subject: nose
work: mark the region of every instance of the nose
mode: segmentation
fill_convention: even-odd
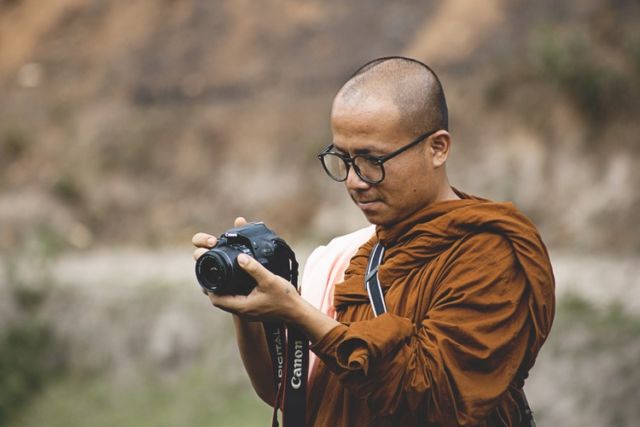
[[[368,183],[360,178],[356,172],[353,166],[348,169],[347,179],[345,181],[346,187],[350,190],[358,190],[360,191],[365,190],[371,187],[371,184]]]

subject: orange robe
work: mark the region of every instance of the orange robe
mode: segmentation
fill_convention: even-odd
[[[345,280],[335,286],[334,303],[340,324],[311,347],[320,360],[311,377],[308,394],[308,425],[325,427],[392,426],[520,426],[523,415],[519,405],[524,380],[551,328],[555,303],[553,274],[546,249],[532,223],[509,203],[496,203],[458,193],[463,199],[433,204],[390,227],[376,227],[376,234],[358,250],[345,274]],[[378,239],[387,247],[379,273],[388,312],[374,318],[364,284],[364,274],[370,252]]]

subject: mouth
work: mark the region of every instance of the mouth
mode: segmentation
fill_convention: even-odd
[[[383,204],[383,200],[376,194],[365,194],[357,192],[350,192],[350,196],[354,203],[363,211],[370,211],[374,209],[378,209]]]
[[[354,201],[358,207],[362,210],[369,210],[373,209],[378,206],[381,202],[381,201],[377,199],[371,200],[362,200],[354,199]]]

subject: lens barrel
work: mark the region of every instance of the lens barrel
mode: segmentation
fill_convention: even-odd
[[[222,246],[210,250],[203,254],[196,262],[196,276],[199,283],[203,288],[216,294],[248,294],[255,285],[255,281],[237,264],[237,256],[243,253],[252,256],[250,251],[240,250],[231,246]]]
[[[216,293],[224,293],[224,289],[231,281],[233,274],[233,262],[225,251],[218,249],[212,249],[201,256],[196,263],[196,276],[201,286],[210,291]]]

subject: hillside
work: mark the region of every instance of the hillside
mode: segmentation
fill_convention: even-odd
[[[538,223],[550,245],[593,251],[639,251],[640,235],[634,213],[640,208],[638,131],[640,56],[639,6],[633,1],[589,1],[516,3],[495,0],[472,5],[461,0],[446,2],[356,2],[274,0],[270,2],[181,0],[115,2],[6,0],[0,2],[0,237],[0,248],[8,249],[40,233],[62,248],[86,248],[107,243],[169,245],[184,241],[196,230],[222,231],[238,213],[265,220],[287,238],[322,240],[364,222],[341,188],[325,179],[314,155],[330,140],[328,113],[333,94],[351,70],[370,58],[391,54],[411,54],[431,64],[442,76],[451,110],[454,151],[450,172],[455,186],[497,200],[512,200]]]

